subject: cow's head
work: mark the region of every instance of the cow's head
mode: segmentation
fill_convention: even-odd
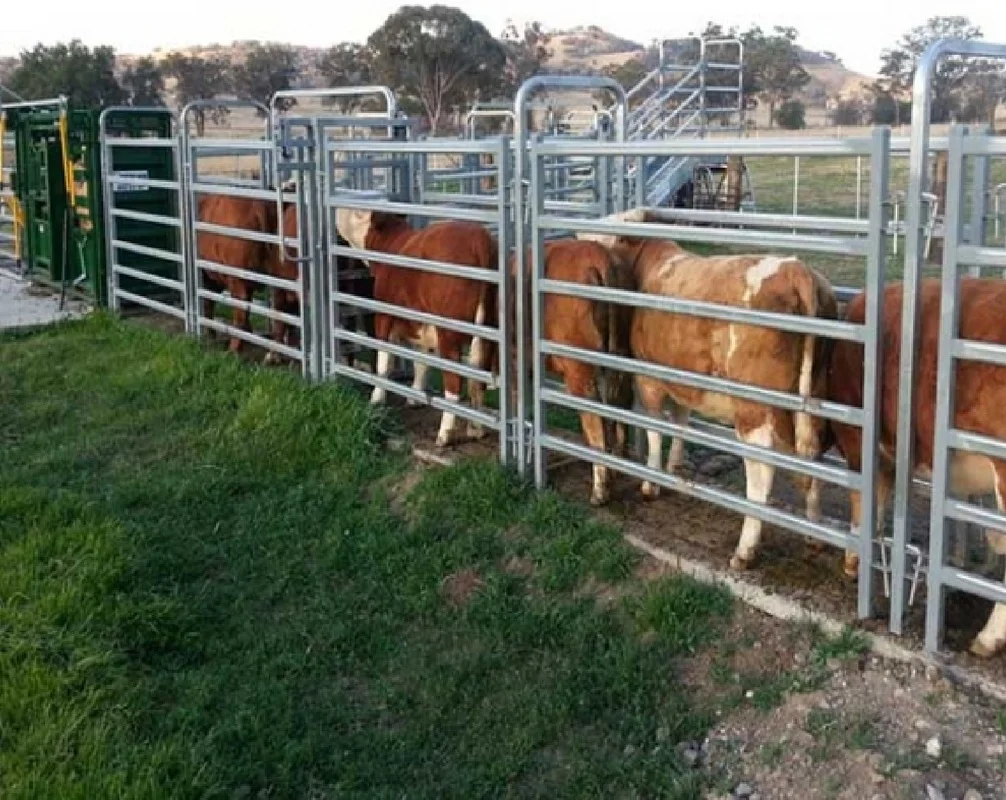
[[[336,213],[336,227],[339,234],[355,249],[366,249],[366,240],[371,228],[373,215],[373,211],[348,208],[337,208]]]

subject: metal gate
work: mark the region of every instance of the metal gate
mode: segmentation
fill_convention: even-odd
[[[993,365],[1006,368],[1006,345],[964,338],[960,332],[961,290],[962,267],[973,275],[983,269],[996,270],[998,279],[1006,268],[1006,249],[987,245],[980,229],[965,236],[966,173],[969,168],[987,175],[989,157],[1006,158],[1006,137],[968,136],[965,128],[954,127],[950,140],[946,235],[944,243],[938,359],[936,381],[937,391],[930,538],[929,592],[926,621],[926,647],[935,652],[941,645],[946,588],[950,588],[986,598],[1000,604],[1006,603],[1006,585],[947,563],[948,523],[955,521],[994,529],[996,538],[1006,536],[1006,486],[999,481],[997,465],[989,461],[989,488],[994,489],[998,510],[994,511],[975,505],[967,499],[953,496],[952,463],[955,452],[1006,461],[1006,441],[956,427],[956,380],[961,363]],[[1006,637],[1006,607],[995,608],[989,630],[996,639]],[[994,550],[1004,552],[1002,544],[997,541]]]

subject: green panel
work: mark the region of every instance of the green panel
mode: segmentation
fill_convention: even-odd
[[[167,148],[113,148],[113,162],[109,173],[138,173],[155,180],[177,180],[173,151]],[[172,135],[172,119],[169,111],[155,112],[136,110],[125,110],[112,113],[105,124],[110,136],[148,137],[167,138]],[[154,223],[117,218],[114,223],[117,238],[132,243],[180,254],[180,232],[175,228]],[[171,190],[150,188],[137,191],[134,187],[124,187],[115,194],[115,208],[177,218],[179,213],[177,192]],[[182,265],[125,251],[119,249],[117,256],[119,264],[177,280],[181,279]],[[120,285],[124,290],[169,302],[177,303],[178,293],[126,277],[120,277]]]
[[[32,277],[47,283],[72,287],[91,296],[99,304],[106,305],[106,234],[103,215],[103,189],[101,180],[100,109],[70,109],[67,140],[75,180],[72,198],[67,198],[59,133],[59,113],[57,108],[8,109],[8,127],[15,135],[14,168],[14,188],[25,210],[25,233],[22,248],[23,259]],[[108,126],[113,135],[170,137],[172,132],[171,113],[127,110],[111,112]],[[113,170],[146,170],[152,178],[175,180],[172,151],[163,148],[153,149],[117,149]],[[179,233],[175,228],[119,219],[117,228],[121,239],[179,253]],[[163,190],[151,190],[144,192],[118,192],[116,198],[117,207],[178,217],[176,193]],[[169,262],[162,263],[130,253],[119,252],[121,264],[177,278],[179,267]],[[120,283],[125,290],[156,297],[164,294],[164,289],[126,278]]]

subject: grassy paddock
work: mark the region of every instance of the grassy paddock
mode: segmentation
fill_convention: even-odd
[[[683,579],[632,580],[635,558],[618,534],[552,494],[532,494],[491,462],[417,475],[380,443],[392,422],[338,386],[310,387],[293,376],[247,367],[234,358],[204,353],[195,343],[98,316],[29,336],[0,338],[0,560],[0,793],[5,797],[319,797],[629,796],[698,797],[702,773],[682,769],[672,743],[702,735],[710,720],[674,678],[680,663],[712,636],[731,611],[727,595]]]

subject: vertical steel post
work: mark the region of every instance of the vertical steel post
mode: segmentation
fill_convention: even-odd
[[[947,531],[946,502],[949,485],[948,475],[950,455],[948,445],[949,432],[953,425],[955,390],[955,376],[953,348],[958,329],[959,305],[959,281],[957,251],[962,225],[962,210],[965,193],[964,171],[965,159],[963,154],[965,129],[955,125],[950,136],[949,168],[941,292],[940,325],[936,381],[941,390],[937,392],[930,526],[930,550],[925,635],[925,648],[932,653],[938,651],[942,644],[945,598],[943,574],[946,559]]]

